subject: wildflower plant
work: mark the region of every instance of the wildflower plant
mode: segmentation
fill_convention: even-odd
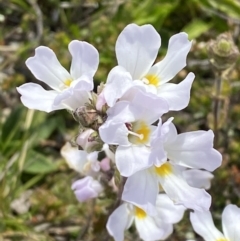
[[[70,73],[61,66],[52,50],[42,46],[35,49],[35,56],[28,59],[25,63],[37,79],[46,83],[53,90],[45,90],[38,84],[28,83],[16,88],[21,95],[22,103],[28,108],[49,112],[61,109],[69,109],[79,124],[80,130],[73,144],[68,143],[62,148],[61,153],[70,167],[81,174],[83,178],[74,182],[71,187],[80,202],[99,197],[104,197],[105,190],[111,188],[122,200],[108,217],[106,228],[115,241],[124,241],[124,232],[134,223],[141,239],[148,241],[160,240],[166,239],[173,231],[173,224],[181,220],[186,209],[195,211],[190,220],[198,219],[209,210],[211,203],[211,197],[206,191],[210,186],[210,181],[213,177],[212,172],[221,165],[222,155],[213,147],[214,135],[213,131],[196,131],[178,134],[173,122],[173,116],[164,122],[162,118],[170,110],[179,111],[188,105],[190,98],[190,91],[195,75],[191,73],[179,84],[169,83],[186,65],[186,59],[192,43],[186,33],[179,33],[170,38],[166,57],[154,65],[161,43],[161,38],[154,28],[150,25],[139,26],[135,24],[130,24],[122,31],[117,40],[115,49],[118,65],[111,70],[106,78],[106,82],[99,85],[96,94],[93,90],[94,84],[93,77],[98,68],[99,58],[97,50],[90,44],[75,40],[69,44],[69,49],[72,59]],[[219,236],[220,239],[205,239],[209,241],[226,240]]]

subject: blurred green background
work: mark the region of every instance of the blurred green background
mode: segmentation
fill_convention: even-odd
[[[100,65],[95,78],[96,83],[104,82],[110,69],[116,65],[115,50],[115,41],[122,30],[128,23],[145,24],[152,24],[161,35],[162,43],[158,58],[162,59],[166,52],[169,38],[174,34],[184,31],[189,34],[189,39],[193,39],[193,45],[188,57],[188,65],[172,82],[180,82],[190,70],[196,74],[189,107],[177,113],[172,112],[167,116],[174,116],[179,132],[213,128],[212,112],[214,99],[214,84],[216,71],[210,65],[207,53],[207,47],[210,40],[216,39],[219,34],[229,32],[239,49],[240,43],[240,0],[160,0],[73,0],[69,1],[51,0],[46,1],[40,0],[0,0],[0,7],[0,240],[91,240],[111,240],[104,231],[106,210],[111,202],[110,197],[94,202],[78,204],[70,188],[72,182],[79,175],[69,169],[60,155],[60,150],[66,141],[74,139],[78,132],[78,126],[69,113],[63,110],[48,114],[38,111],[29,110],[21,104],[16,87],[27,82],[38,82],[25,65],[26,58],[34,55],[34,49],[41,44],[53,49],[64,67],[69,68],[71,59],[67,49],[68,43],[74,39],[87,41],[96,47],[100,54]],[[213,197],[212,211],[216,224],[220,227],[220,215],[226,203],[233,203],[240,206],[240,77],[239,60],[224,75],[222,91],[219,102],[221,107],[220,124],[217,131],[219,136],[216,147],[223,155],[223,163],[221,168],[214,172],[215,177],[209,192]],[[188,218],[189,212],[186,212],[185,219],[177,225],[174,234],[167,240],[182,241],[194,237]],[[133,227],[126,235],[126,240],[139,240]],[[195,240],[203,240],[196,235]]]

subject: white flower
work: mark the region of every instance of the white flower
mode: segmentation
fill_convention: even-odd
[[[195,212],[190,214],[190,218],[194,231],[204,238],[205,241],[239,241],[240,239],[240,208],[239,208],[235,205],[230,204],[225,207],[225,208],[222,214],[222,222],[223,234],[216,228],[213,222],[213,220],[210,212]]]
[[[184,177],[182,173],[182,168],[176,165],[171,164],[170,162],[166,162],[159,167],[153,166],[147,169],[139,171],[128,178],[125,184],[122,196],[123,200],[134,204],[140,207],[147,212],[151,214],[155,213],[155,205],[157,196],[159,192],[159,185],[162,188],[172,201],[176,204],[183,205],[188,208],[201,211],[208,210],[211,204],[211,196],[203,189],[193,187],[188,184]]]
[[[55,110],[67,108],[68,109],[73,110],[89,101],[90,95],[89,91],[93,90],[93,77],[97,69],[99,61],[98,51],[91,45],[85,42],[75,40],[69,43],[69,50],[72,57],[72,61],[71,66],[69,74],[66,69],[62,67],[53,51],[47,47],[41,46],[35,49],[35,56],[30,58],[26,61],[26,65],[37,79],[42,81],[52,88],[54,90],[44,90],[40,85],[33,83],[27,83],[17,88],[18,92],[22,95],[21,98],[22,103],[27,107],[31,109],[35,109],[48,112]]]
[[[211,196],[203,189],[199,189],[210,183],[201,173],[199,176],[202,186],[196,185],[196,177],[191,179],[191,173],[186,173],[185,168],[201,168],[213,171],[221,164],[222,158],[220,153],[213,148],[213,135],[212,131],[200,131],[184,133],[178,135],[175,126],[171,123],[172,119],[171,117],[169,120],[162,125],[161,119],[157,128],[153,133],[150,147],[151,151],[149,163],[153,163],[151,167],[150,164],[147,169],[137,172],[128,178],[124,187],[122,199],[137,205],[150,212],[154,212],[154,207],[159,189],[159,184],[171,199],[177,204],[181,204],[188,208],[201,211],[209,209],[211,202]],[[140,156],[137,162],[143,162]]]
[[[88,176],[86,177],[81,179],[74,182],[71,187],[75,194],[79,202],[83,202],[93,198],[99,197],[97,196],[103,191],[103,187],[102,186],[97,180],[93,179],[93,177]]]
[[[72,147],[70,143],[68,142],[62,147],[61,152],[61,154],[65,159],[70,168],[71,168],[80,173],[84,175],[88,175],[95,176],[97,175],[101,168],[100,163],[97,158],[98,158],[98,153],[97,151],[89,153],[83,150],[78,150],[78,148],[76,147]]]
[[[157,198],[156,208],[156,212],[154,216],[150,216],[143,210],[138,207],[133,205],[129,203],[124,203],[117,208],[109,217],[107,224],[107,228],[109,233],[113,236],[115,241],[124,241],[124,231],[128,229],[134,221],[137,230],[141,239],[145,241],[153,241],[161,239],[161,240],[165,239],[172,233],[173,229],[173,223],[177,223],[182,219],[185,209],[181,206],[174,205],[170,199],[164,194],[160,194]]]
[[[172,36],[170,40],[166,57],[161,61],[153,66],[153,64],[157,56],[159,48],[161,44],[161,38],[154,28],[150,25],[137,26],[136,24],[130,24],[122,31],[117,40],[116,45],[116,54],[118,62],[118,66],[112,69],[108,76],[105,88],[103,92],[106,101],[109,106],[113,106],[118,99],[120,99],[127,90],[134,85],[139,85],[145,88],[146,90],[166,99],[171,110],[180,110],[184,108],[188,105],[190,97],[190,90],[194,77],[195,77],[193,73],[189,73],[187,77],[179,84],[168,83],[178,72],[186,66],[186,58],[191,46],[191,44],[186,33],[180,33]]]
[[[213,144],[214,134],[211,130],[207,131],[195,131],[178,134],[176,128],[172,122],[173,118],[171,118],[163,124],[160,119],[159,121],[158,128],[154,131],[151,145],[152,149],[151,158],[154,158],[154,163],[158,166],[163,163],[168,159],[173,163],[183,166],[191,168],[201,168],[205,169],[209,171],[213,171],[221,165],[222,160],[222,156],[218,151],[213,148]],[[158,149],[161,147],[163,146],[166,155],[162,155],[162,151]]]
[[[135,95],[129,95],[128,101],[120,101],[114,105],[114,106],[107,111],[108,117],[107,121],[99,128],[99,133],[102,140],[106,143],[112,145],[118,145],[115,155],[116,165],[122,176],[129,176],[138,171],[153,165],[149,159],[150,151],[149,147],[152,133],[156,127],[152,125],[162,114],[168,112],[168,104],[162,99],[149,93],[146,93],[137,88],[133,91]]]

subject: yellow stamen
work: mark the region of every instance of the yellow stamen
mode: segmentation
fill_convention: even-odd
[[[143,134],[138,134],[134,132],[130,131],[128,131],[128,133],[139,138],[141,141],[144,137]]]
[[[220,238],[220,239],[215,240],[217,241],[228,241],[228,240],[224,238]]]
[[[135,216],[140,219],[142,219],[146,217],[147,215],[145,211],[137,207],[135,207]]]
[[[132,128],[132,132],[129,131],[129,134],[132,134],[129,137],[129,141],[130,141],[134,144],[145,144],[150,141],[149,140],[149,139],[151,131],[148,125],[143,121],[138,121],[140,122],[133,123]]]
[[[68,79],[64,81],[64,85],[68,87],[70,87],[70,86],[72,82],[72,80],[70,79]]]
[[[160,81],[159,77],[155,75],[149,74],[145,76],[145,80],[146,78],[148,81],[149,86],[150,84],[155,86],[156,87],[159,85]]]
[[[160,176],[166,176],[172,173],[172,167],[170,163],[168,162],[165,163],[159,167],[154,166],[156,167],[155,168],[156,173]]]

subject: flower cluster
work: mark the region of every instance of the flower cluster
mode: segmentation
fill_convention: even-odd
[[[111,183],[113,190],[121,195],[122,203],[110,215],[107,224],[108,231],[116,241],[124,241],[124,231],[129,228],[134,221],[140,236],[143,240],[150,241],[167,238],[173,232],[173,224],[180,221],[186,208],[194,210],[198,213],[209,210],[211,203],[211,196],[204,190],[210,187],[211,172],[221,165],[222,158],[220,153],[212,147],[214,135],[212,131],[196,131],[178,134],[172,117],[163,123],[162,116],[169,111],[180,111],[189,104],[191,86],[195,76],[190,72],[180,84],[169,83],[186,65],[186,58],[192,44],[186,33],[179,33],[170,38],[166,57],[154,65],[161,43],[161,37],[151,25],[138,26],[134,24],[130,24],[122,31],[117,40],[116,47],[117,66],[110,71],[106,79],[106,83],[99,86],[96,94],[93,90],[93,78],[99,63],[98,51],[90,44],[75,40],[69,44],[69,50],[72,57],[70,73],[61,66],[52,50],[42,46],[36,49],[35,56],[28,59],[26,64],[36,78],[50,86],[54,90],[45,90],[39,84],[27,83],[17,88],[21,96],[22,103],[29,108],[48,112],[61,109],[67,109],[71,110],[75,119],[79,122],[81,129],[73,148],[68,142],[61,151],[70,166],[85,177],[73,183],[72,188],[78,200],[83,201],[103,195],[105,188]],[[116,180],[119,176],[123,177],[121,183]]]

